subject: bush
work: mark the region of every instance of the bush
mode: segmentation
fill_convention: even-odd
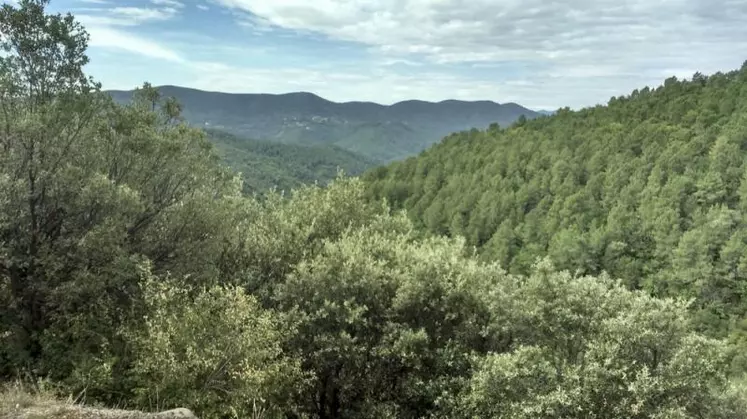
[[[295,332],[278,315],[260,307],[254,298],[236,286],[217,286],[195,289],[190,289],[171,279],[157,278],[144,269],[143,293],[146,311],[143,328],[127,332],[134,347],[135,357],[132,370],[137,405],[149,408],[156,402],[159,408],[188,407],[206,418],[232,416],[247,417],[258,408],[275,417],[293,410],[289,398],[302,387],[304,382],[298,362],[282,354],[282,343]]]
[[[566,272],[555,272],[545,260],[526,281],[521,282],[510,300],[514,302],[504,318],[496,317],[496,324],[513,336],[514,346],[510,351],[490,354],[480,360],[461,405],[466,417],[555,418],[686,418],[711,417],[725,410],[722,395],[728,388],[729,350],[723,341],[706,338],[693,332],[685,303],[681,301],[656,299],[640,292],[629,291],[607,278],[574,277]],[[745,410],[732,398],[730,415],[744,414]]]

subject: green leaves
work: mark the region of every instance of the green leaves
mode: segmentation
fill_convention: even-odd
[[[0,66],[3,70],[1,90],[7,98],[22,99],[30,106],[43,105],[61,96],[84,93],[97,86],[85,77],[82,67],[89,62],[85,52],[87,47],[88,35],[80,24],[70,16],[49,15],[44,12],[49,0],[21,0],[18,9],[5,3],[0,10],[0,32],[3,36],[0,40],[0,47],[9,54],[0,59]]]
[[[304,360],[303,365],[315,374],[314,391],[317,405],[309,411],[318,415],[366,417],[386,405],[403,415],[419,417],[433,411],[436,398],[444,391],[451,392],[456,388],[454,381],[468,373],[469,363],[466,356],[483,345],[482,332],[489,316],[475,294],[486,277],[473,261],[464,258],[460,241],[434,240],[419,243],[415,237],[396,232],[401,221],[398,217],[384,216],[367,226],[351,227],[338,238],[327,241],[316,255],[300,263],[273,295],[274,304],[298,322],[298,333],[287,347]]]
[[[724,336],[731,324],[747,317],[741,283],[746,280],[736,256],[747,227],[738,213],[747,208],[745,167],[747,86],[743,69],[709,76],[697,75],[691,81],[669,78],[661,88],[636,91],[629,96],[613,98],[608,105],[573,111],[562,109],[554,117],[518,122],[508,129],[455,133],[419,156],[365,174],[367,190],[374,199],[387,198],[395,208],[406,208],[414,224],[435,235],[464,236],[469,246],[476,246],[484,261],[499,261],[508,272],[528,275],[536,259],[548,256],[558,268],[595,276],[605,272],[624,281],[630,289],[644,289],[657,296],[695,297],[699,327],[714,336]]]
[[[190,278],[193,283],[210,284],[244,275],[220,262],[224,254],[234,252],[238,245],[235,231],[241,186],[232,173],[220,166],[203,132],[175,123],[179,107],[169,102],[162,108],[120,107],[97,92],[98,87],[83,76],[87,35],[73,17],[45,14],[46,1],[28,0],[16,8],[5,4],[0,12],[3,46],[8,53],[0,59],[0,214],[0,282],[11,303],[2,320],[13,332],[12,339],[4,340],[2,352],[18,354],[11,364],[3,362],[2,374],[32,364],[34,374],[51,375],[78,391],[87,386],[93,373],[101,391],[97,396],[123,384],[127,350],[114,331],[132,319],[128,313],[138,304],[139,292],[134,268],[143,258],[152,262],[156,275],[167,271]]]
[[[133,371],[137,404],[146,405],[157,395],[160,408],[189,406],[198,410],[206,417],[219,417],[235,414],[245,418],[260,408],[273,417],[293,411],[288,399],[297,390],[303,388],[303,377],[296,362],[283,354],[282,345],[286,337],[293,334],[293,329],[286,327],[274,313],[262,309],[255,300],[238,287],[226,286],[191,289],[172,279],[153,277],[146,268],[144,272],[143,292],[146,314],[144,328],[126,332],[134,348],[135,356]]]
[[[658,300],[641,293],[628,291],[604,278],[575,278],[566,273],[555,273],[548,264],[538,265],[536,272],[514,290],[510,300],[517,302],[501,315],[496,309],[494,322],[505,324],[503,331],[513,336],[513,347],[506,352],[491,354],[479,361],[462,404],[466,417],[557,418],[635,418],[668,417],[675,412],[690,417],[708,417],[720,408],[721,393],[727,384],[728,351],[724,343],[697,335],[690,330],[686,303],[669,300]]]

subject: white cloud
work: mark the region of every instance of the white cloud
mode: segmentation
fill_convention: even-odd
[[[175,51],[156,42],[110,27],[98,25],[87,26],[90,37],[90,46],[111,49],[117,49],[157,59],[181,63],[185,60]]]
[[[255,15],[257,20],[289,29],[317,32],[336,39],[363,43],[391,56],[407,58],[419,56],[436,63],[483,62],[531,62],[551,67],[548,76],[565,71],[575,77],[601,77],[650,71],[652,65],[663,68],[698,68],[705,72],[732,67],[736,58],[747,56],[747,0],[568,0],[551,2],[543,0],[255,0],[211,0],[218,4]]]
[[[170,20],[178,16],[180,12],[179,9],[184,5],[175,0],[150,0],[157,7],[144,7],[120,6],[109,8],[98,7],[80,8],[75,10],[76,18],[86,25],[127,26],[134,26],[152,22],[158,22]],[[88,2],[99,2],[102,0],[85,0]]]
[[[252,29],[256,33],[269,32],[273,29],[274,25],[269,20],[261,18],[256,16],[250,15],[239,15],[237,18],[237,23],[241,26]]]
[[[171,7],[180,8],[184,7],[184,5],[181,1],[175,0],[150,0],[152,4],[159,6],[167,6]]]
[[[184,7],[181,2],[174,0],[149,0],[158,7],[142,7],[120,6],[109,8],[93,8],[81,9],[87,13],[76,14],[76,18],[85,26],[90,35],[89,43],[91,47],[125,51],[148,57],[174,62],[185,62],[178,52],[154,40],[143,37],[121,29],[121,27],[132,27],[151,22],[160,22],[172,19],[179,15],[179,8]],[[100,0],[83,0],[90,3],[102,1]]]
[[[425,65],[421,62],[410,60],[404,58],[390,57],[385,57],[379,61],[379,65],[384,66],[403,65],[415,67],[420,67]]]
[[[160,60],[166,71],[157,66],[143,70],[143,79],[152,79],[151,74],[160,71],[160,84],[182,84],[197,88],[231,92],[260,92],[281,93],[299,90],[311,91],[333,100],[367,100],[385,103],[414,98],[435,101],[450,98],[472,100],[483,99],[516,103],[535,108],[579,107],[606,102],[609,98],[648,85],[658,85],[668,76],[688,77],[696,71],[710,73],[738,68],[747,56],[747,0],[443,0],[197,0],[191,3],[174,0],[138,0],[139,7],[123,6],[85,10],[85,15],[78,15],[92,35],[91,45],[112,51],[123,50]],[[260,35],[243,44],[245,37],[175,29],[166,30],[158,25],[136,33],[135,26],[179,17],[181,3],[208,11],[207,1],[228,8],[220,11]],[[319,55],[281,57],[296,48],[283,49],[289,42],[272,43],[280,37],[319,34],[314,41]],[[265,47],[278,49],[255,61],[266,68],[249,68],[239,65]],[[338,49],[339,44],[324,44],[323,38],[344,41],[350,51]],[[292,66],[292,62],[303,62],[303,68]],[[221,62],[191,62],[198,59]],[[313,66],[328,63],[328,69]],[[280,27],[291,31],[272,32]],[[321,57],[333,54],[333,61]]]
[[[174,8],[169,7],[163,8],[149,8],[127,7],[117,7],[107,10],[108,14],[127,20],[133,21],[139,23],[150,21],[161,21],[168,20],[176,16],[179,12]]]

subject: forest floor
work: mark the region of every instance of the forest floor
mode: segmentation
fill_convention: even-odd
[[[17,386],[10,386],[0,391],[0,419],[197,419],[192,412],[186,409],[177,409],[165,412],[151,413],[128,410],[87,407],[69,400],[60,400],[45,392],[30,392]]]

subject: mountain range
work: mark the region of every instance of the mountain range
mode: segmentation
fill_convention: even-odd
[[[163,97],[175,97],[184,107],[183,115],[190,124],[227,132],[242,138],[308,146],[334,146],[361,155],[363,159],[379,163],[399,160],[419,153],[451,133],[475,128],[484,129],[494,122],[502,126],[511,124],[521,116],[531,119],[543,115],[514,103],[499,104],[491,101],[469,101],[448,100],[436,103],[416,100],[411,100],[385,105],[368,102],[333,102],[307,92],[280,94],[239,94],[211,92],[176,86],[159,86],[159,90]],[[125,103],[130,101],[133,91],[114,91],[108,91],[115,101]]]

